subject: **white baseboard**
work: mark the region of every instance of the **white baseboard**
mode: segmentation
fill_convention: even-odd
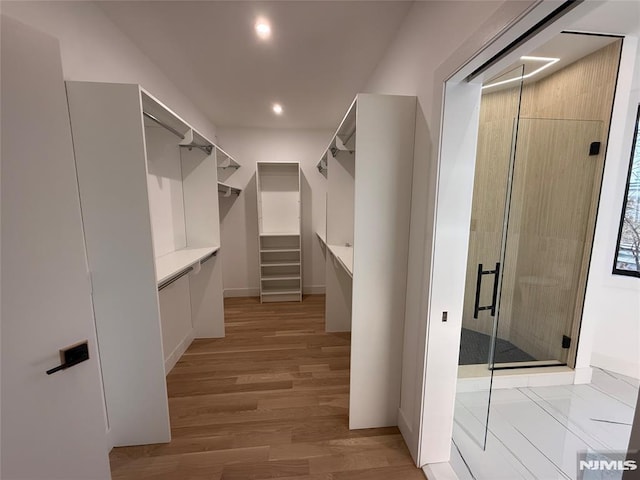
[[[115,446],[113,442],[113,439],[111,433],[112,432],[111,428],[107,428],[105,431],[105,439],[107,444],[108,452],[110,453]]]
[[[587,384],[591,383],[593,371],[592,367],[584,367],[580,368],[576,368],[575,373],[574,384]]]
[[[640,363],[636,362],[630,362],[609,356],[593,352],[591,358],[591,365],[595,367],[637,379],[640,379]]]
[[[312,286],[303,286],[303,294],[306,295],[316,295],[325,294],[325,285],[314,285]]]
[[[165,375],[168,375],[178,361],[193,341],[195,337],[195,333],[194,329],[192,329],[165,360]]]
[[[417,441],[414,437],[414,432],[410,422],[409,422],[404,414],[403,410],[400,407],[398,410],[398,427],[401,433],[413,459],[416,463],[417,455]]]
[[[422,469],[428,480],[459,480],[459,478],[451,466],[449,462],[439,463],[429,464],[425,465]]]
[[[245,297],[260,297],[260,292],[259,288],[224,288],[224,298]],[[303,286],[303,294],[306,295],[325,294],[325,285],[314,285],[312,286]]]
[[[260,297],[260,292],[259,288],[225,288],[223,294],[225,298],[244,297]]]

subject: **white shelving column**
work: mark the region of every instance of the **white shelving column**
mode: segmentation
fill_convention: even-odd
[[[326,331],[351,331],[351,359],[349,424],[352,429],[391,426],[397,425],[402,371],[402,351],[408,248],[416,98],[386,95],[360,94],[354,101],[318,164],[319,173],[327,177],[326,272]],[[317,232],[322,241],[322,232]]]
[[[221,261],[216,257],[220,242],[216,163],[213,144],[137,85],[78,82],[67,82],[67,91],[76,160],[88,261],[92,280],[95,316],[109,426],[110,446],[159,443],[171,440],[165,376],[195,337],[224,337]]]
[[[257,162],[256,176],[259,230],[260,288],[262,302],[302,301],[301,206],[300,183],[300,170],[299,163],[275,163]]]

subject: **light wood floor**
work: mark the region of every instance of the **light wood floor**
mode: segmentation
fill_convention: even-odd
[[[173,440],[169,444],[116,448],[110,455],[113,479],[238,480],[424,480],[424,474],[414,466],[409,453],[396,427],[349,431],[348,426],[349,363],[349,333],[324,333],[324,296],[307,296],[302,303],[260,304],[258,299],[227,299],[225,305],[226,339],[195,340],[167,378]]]

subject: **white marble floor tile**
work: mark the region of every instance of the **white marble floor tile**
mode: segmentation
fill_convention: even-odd
[[[594,369],[591,385],[595,388],[608,395],[619,400],[632,408],[635,408],[638,392],[638,387],[635,386],[622,378],[622,376],[610,373],[601,369]]]
[[[487,410],[487,392],[461,392],[457,394],[452,452],[452,466],[461,480],[533,479],[538,480],[574,480],[577,474],[577,455],[579,451],[594,450],[625,450],[627,445],[640,381],[594,368],[592,384],[516,388],[492,391],[486,451],[481,449]]]
[[[572,431],[591,445],[599,445],[598,448],[616,450],[625,449],[628,443],[634,413],[633,409],[618,401],[585,384],[579,394],[569,395],[563,398],[558,396],[548,397],[545,392],[538,389],[526,389],[522,392],[536,402],[551,415],[565,423],[568,429]]]

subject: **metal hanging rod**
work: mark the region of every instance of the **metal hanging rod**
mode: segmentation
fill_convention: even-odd
[[[158,291],[160,291],[176,281],[189,273],[194,270],[194,266],[191,266],[186,269],[182,271],[174,276],[168,279],[162,283],[158,285]]]
[[[183,140],[186,138],[182,133],[158,119],[158,118],[151,114],[143,111],[143,115],[177,136]],[[194,148],[197,148],[208,154],[210,156],[213,150],[213,145],[202,145],[194,143],[190,144],[181,144],[180,147],[188,148],[190,150]]]
[[[200,262],[201,266],[203,264],[212,258],[216,256],[217,256],[218,250],[216,250],[208,256],[201,260]]]
[[[168,286],[186,275],[194,270],[194,266],[191,266],[171,277],[158,285],[157,290],[160,291]],[[218,254],[218,249],[208,256],[199,261],[200,266]]]
[[[194,148],[200,149],[208,155],[212,155],[211,154],[213,150],[213,146],[211,145],[203,145],[197,144],[193,143],[195,144],[181,144],[180,147],[185,148],[189,148],[187,149],[192,150]]]
[[[239,196],[241,192],[241,190],[235,187],[230,186],[225,184],[219,184],[218,187],[218,192],[224,194],[225,197],[229,197],[232,194]]]
[[[180,138],[184,140],[185,136],[177,130],[163,122],[157,118],[153,115],[143,111],[143,115],[156,123],[166,129]]]

